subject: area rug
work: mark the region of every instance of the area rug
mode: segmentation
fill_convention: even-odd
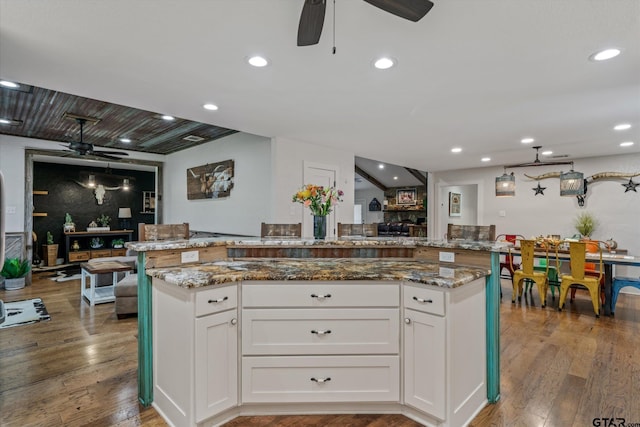
[[[5,302],[2,304],[4,307],[4,321],[0,325],[0,329],[23,325],[50,320],[50,316],[48,313],[44,303],[40,298],[11,302]]]

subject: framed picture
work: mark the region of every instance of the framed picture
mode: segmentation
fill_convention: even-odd
[[[228,160],[220,162],[198,166],[187,169],[186,173],[187,185],[187,200],[202,199],[215,199],[229,197],[233,185],[234,169],[234,160]]]
[[[449,192],[449,217],[461,217],[461,194],[459,193]]]
[[[412,189],[407,189],[397,190],[396,197],[396,205],[416,205],[417,190],[414,188]]]

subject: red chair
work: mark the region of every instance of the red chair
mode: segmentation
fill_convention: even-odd
[[[514,263],[513,254],[506,254],[504,261],[500,262],[500,268],[499,272],[502,276],[502,272],[505,268],[507,269],[513,283],[514,271],[520,269],[520,263]],[[524,236],[518,235],[506,234],[502,234],[496,237],[496,242],[507,242],[511,243],[515,245],[517,239],[525,239]]]

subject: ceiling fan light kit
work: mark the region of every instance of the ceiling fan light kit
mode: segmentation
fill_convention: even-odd
[[[66,113],[65,114],[65,118],[73,118],[80,126],[80,141],[72,141],[63,146],[81,156],[91,155],[112,160],[120,160],[120,156],[128,156],[128,153],[116,151],[95,150],[93,144],[84,142],[83,136],[84,134],[84,126],[90,119],[83,117]],[[96,124],[100,119],[95,119]]]

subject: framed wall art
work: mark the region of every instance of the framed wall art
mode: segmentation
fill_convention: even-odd
[[[461,217],[461,194],[459,193],[449,192],[449,217]]]
[[[234,169],[234,160],[227,160],[225,161],[208,164],[187,169],[186,173],[187,185],[187,196],[188,200],[201,199],[215,199],[229,197],[233,185]]]
[[[402,189],[396,191],[396,205],[416,205],[417,190],[414,188],[412,189]]]

